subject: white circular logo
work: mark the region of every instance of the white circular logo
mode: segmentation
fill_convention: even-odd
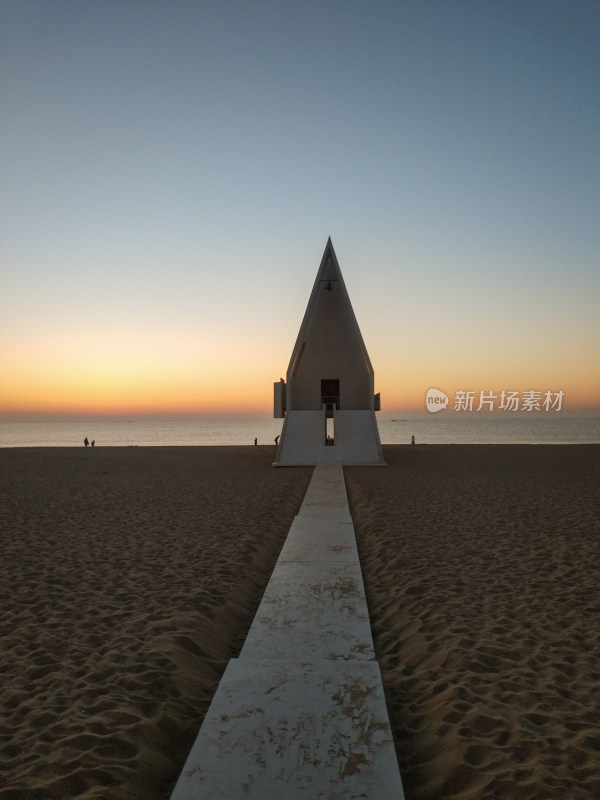
[[[426,404],[427,410],[433,413],[446,409],[449,399],[447,395],[438,389],[430,388],[426,394]]]

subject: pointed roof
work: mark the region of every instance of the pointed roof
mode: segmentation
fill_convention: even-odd
[[[343,278],[330,236],[329,236],[303,319],[288,367],[288,380],[294,376],[294,367],[298,365],[299,358],[305,345],[311,338],[311,333],[319,328],[320,317],[324,312],[324,307],[320,301],[324,289],[327,292],[334,291],[342,296],[337,305],[338,323],[344,326],[356,345],[360,350],[368,372],[372,373],[373,369],[361,334]]]

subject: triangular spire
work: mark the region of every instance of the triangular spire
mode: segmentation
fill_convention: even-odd
[[[330,373],[330,377],[334,377],[339,368],[343,363],[347,369],[353,361],[357,369],[372,376],[372,367],[352,306],[335,252],[331,238],[329,236],[322,258],[290,361],[287,376],[288,382],[298,375],[302,360],[307,356],[307,348],[319,351],[319,368]],[[358,407],[369,408],[369,401],[366,396],[362,402],[348,396],[349,407]],[[337,328],[339,335],[334,335]],[[314,401],[310,406],[315,407]]]
[[[346,288],[332,242],[329,236],[287,369],[286,380],[275,384],[275,416],[286,416],[276,463],[280,465],[332,461],[351,463],[384,464],[374,412],[379,404],[373,393],[374,380],[373,369]],[[329,433],[326,419],[336,430],[335,438]]]

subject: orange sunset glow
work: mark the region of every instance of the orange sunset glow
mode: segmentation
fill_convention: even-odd
[[[557,21],[541,12],[536,25],[517,9],[446,9],[443,25],[427,6],[395,4],[334,12],[326,4],[303,15],[264,20],[249,39],[239,16],[184,3],[174,12],[158,3],[150,28],[141,30],[134,6],[96,16],[95,3],[10,3],[3,12],[3,132],[1,161],[0,414],[271,412],[273,382],[284,376],[327,239],[330,235],[372,364],[383,410],[422,411],[426,389],[489,391],[564,391],[567,412],[600,410],[600,252],[597,99],[600,86],[596,42],[583,15],[567,3]],[[235,28],[237,44],[223,61],[220,32]],[[215,37],[205,34],[214,15]]]

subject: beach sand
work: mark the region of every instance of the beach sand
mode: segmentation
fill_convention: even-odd
[[[237,656],[313,469],[272,469],[273,447],[83,448],[0,450],[0,800],[106,799],[167,800],[180,772],[228,659]],[[591,798],[600,796],[600,613],[599,446],[435,446],[384,446],[388,469],[345,468],[373,627],[407,800],[491,798]]]
[[[0,799],[18,800],[84,798],[155,800],[169,798],[227,662],[239,652],[292,521],[301,504],[313,470],[273,470],[274,447],[253,447],[32,449],[0,450],[0,543]]]
[[[344,470],[357,537],[373,629],[407,800],[494,798],[526,800],[569,800],[600,797],[600,446],[433,446],[384,447],[388,469],[348,468]]]

